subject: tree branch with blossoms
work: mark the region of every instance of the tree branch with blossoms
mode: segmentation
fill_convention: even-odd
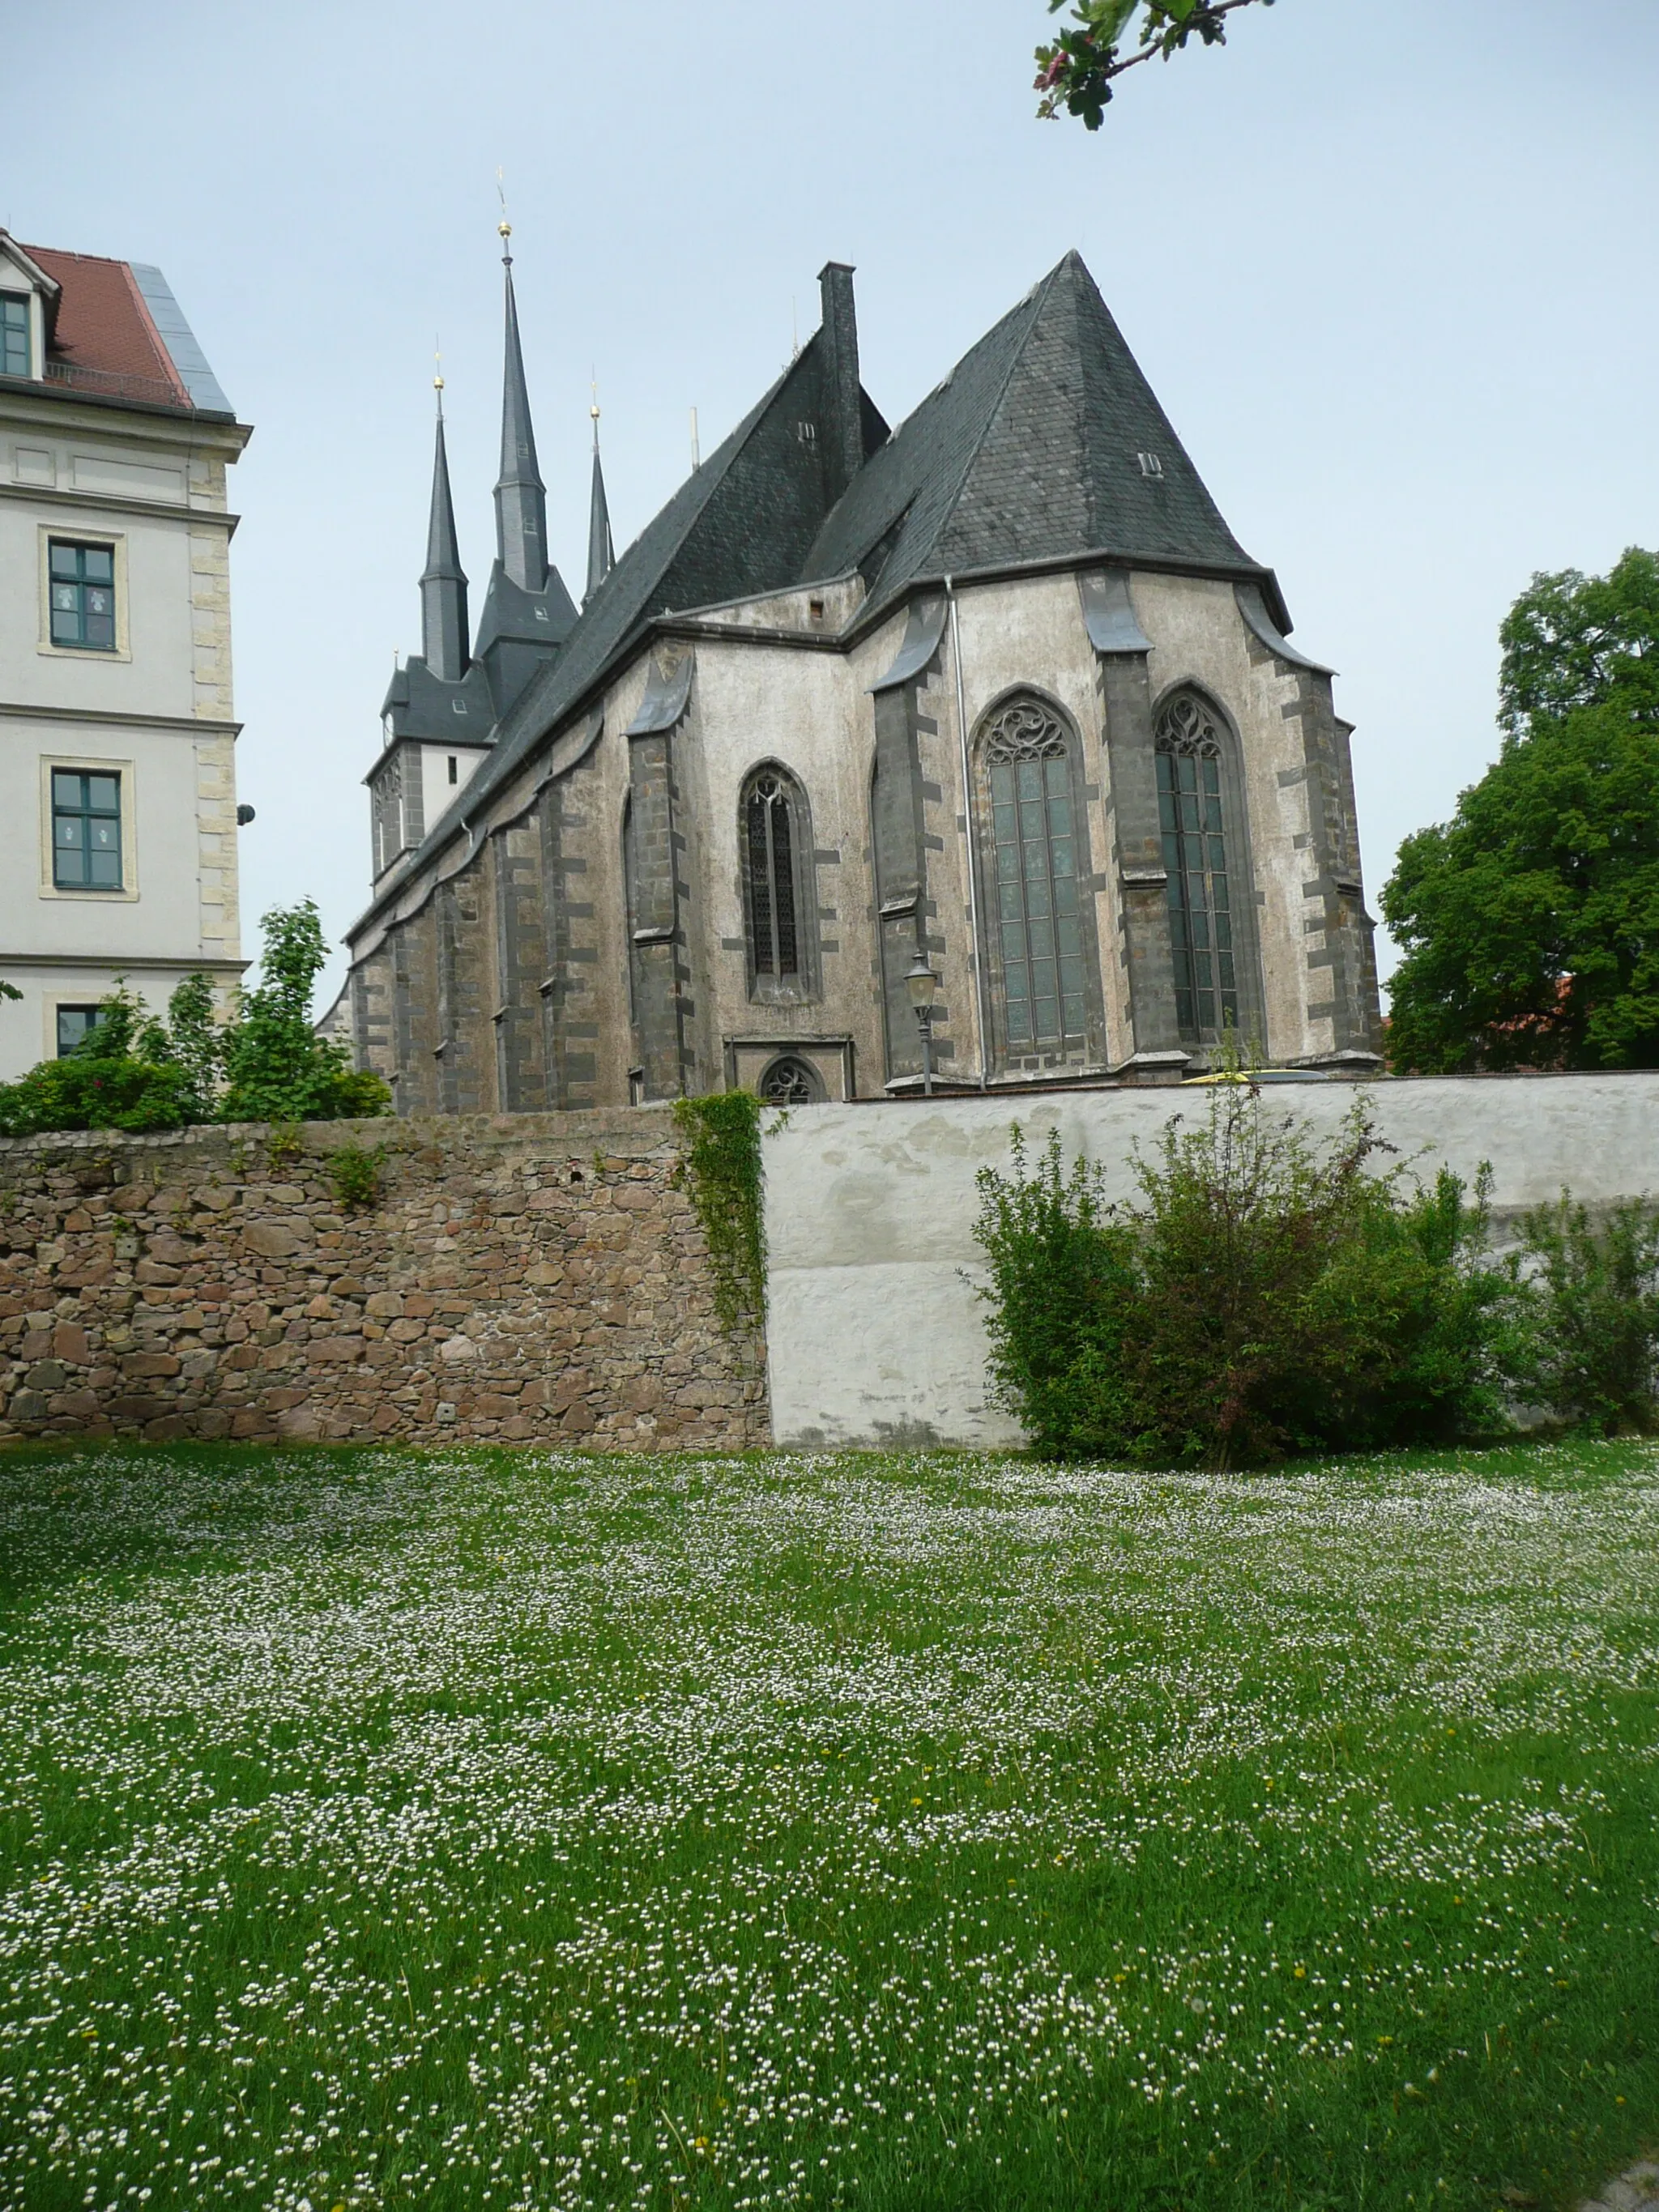
[[[1071,21],[1058,39],[1036,48],[1040,118],[1053,120],[1063,111],[1081,117],[1088,130],[1099,129],[1117,76],[1158,55],[1166,60],[1195,38],[1205,46],[1225,44],[1225,17],[1240,8],[1257,4],[1271,7],[1274,0],[1073,0]],[[1144,7],[1135,51],[1122,52],[1125,33]],[[1068,0],[1048,0],[1050,14],[1058,13]]]

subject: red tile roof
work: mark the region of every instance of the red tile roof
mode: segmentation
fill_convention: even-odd
[[[70,373],[60,379],[72,387],[82,380],[87,390],[166,405],[191,406],[190,395],[167,351],[129,265],[124,261],[34,246],[22,248],[62,289],[47,357],[49,377],[55,365]]]

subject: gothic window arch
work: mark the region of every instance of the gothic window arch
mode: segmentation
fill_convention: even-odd
[[[811,1062],[798,1054],[781,1054],[767,1064],[756,1087],[763,1102],[779,1108],[824,1102],[827,1095],[821,1076]]]
[[[1185,686],[1169,695],[1159,708],[1155,723],[1155,746],[1163,861],[1165,867],[1177,1027],[1184,1042],[1216,1042],[1230,1026],[1242,1034],[1256,1020],[1251,875],[1235,779],[1234,739],[1222,715],[1200,692]]]
[[[810,812],[805,792],[795,778],[775,763],[767,763],[752,770],[744,781],[739,798],[738,828],[750,994],[756,999],[796,1000],[813,995],[817,982],[817,926],[815,878]]]
[[[977,806],[986,918],[984,930],[996,1054],[1002,1063],[1081,1060],[1100,1048],[1099,982],[1088,895],[1088,862],[1079,742],[1059,710],[1033,693],[1020,693],[1000,703],[982,726],[977,746]]]

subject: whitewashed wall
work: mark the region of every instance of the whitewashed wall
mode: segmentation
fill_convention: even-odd
[[[1078,1089],[1013,1100],[1006,1096],[799,1108],[763,1140],[769,1268],[769,1355],[774,1435],[783,1446],[926,1444],[995,1447],[1019,1442],[1018,1426],[988,1402],[981,1252],[973,1235],[980,1168],[1006,1166],[1010,1124],[1018,1119],[1034,1152],[1057,1127],[1068,1159],[1082,1152],[1106,1166],[1114,1195],[1131,1195],[1133,1144],[1150,1145],[1172,1113],[1205,1114],[1203,1091]],[[1659,1073],[1642,1074],[1394,1081],[1367,1086],[1382,1135],[1428,1174],[1442,1161],[1472,1182],[1482,1161],[1491,1161],[1497,1223],[1567,1186],[1592,1205],[1659,1190]],[[1354,1100],[1349,1085],[1285,1086],[1272,1099],[1316,1134],[1331,1133]]]

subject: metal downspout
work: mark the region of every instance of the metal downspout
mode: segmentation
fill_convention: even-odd
[[[970,778],[970,760],[957,600],[952,576],[947,574],[943,581],[949,600],[968,860],[969,923],[975,991],[975,1007],[979,1066],[978,1086],[982,1092],[988,1088],[989,1025],[987,1008],[984,949],[978,933],[979,893],[977,848],[973,819],[974,799]]]

